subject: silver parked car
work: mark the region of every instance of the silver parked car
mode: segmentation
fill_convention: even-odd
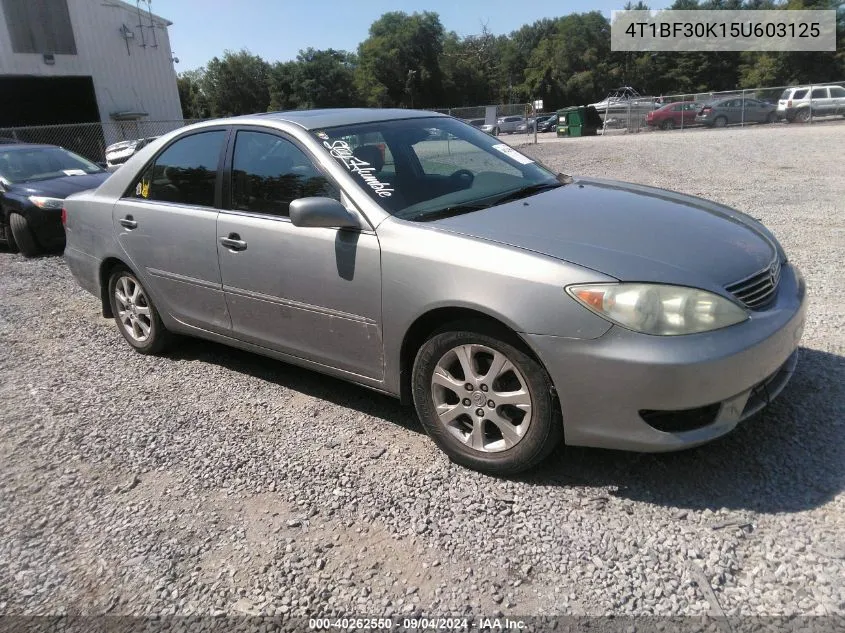
[[[114,172],[135,153],[151,142],[159,137],[155,136],[152,137],[142,138],[123,141],[112,144],[106,147],[105,152],[107,171]]]
[[[352,381],[414,404],[427,433],[456,462],[488,473],[511,474],[538,464],[558,443],[646,451],[665,451],[698,445],[725,434],[781,392],[794,369],[805,313],[805,283],[770,232],[753,218],[713,202],[650,187],[559,175],[480,130],[447,116],[407,110],[341,109],[262,114],[200,123],[170,133],[141,150],[99,188],[66,200],[67,263],[79,283],[97,297],[128,343],[140,353],[160,352],[173,332],[211,339]]]
[[[517,132],[520,125],[524,125],[526,121],[525,117],[521,116],[505,116],[497,118],[497,128],[495,132],[496,136],[501,133],[512,134]]]

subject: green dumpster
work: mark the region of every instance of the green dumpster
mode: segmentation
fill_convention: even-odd
[[[582,120],[579,110],[583,107],[575,106],[567,107],[557,111],[558,117],[557,136],[571,136],[571,127],[580,125]]]
[[[596,135],[597,129],[600,125],[601,121],[594,109],[587,106],[572,106],[558,110],[558,119],[557,136],[568,136],[575,137]]]

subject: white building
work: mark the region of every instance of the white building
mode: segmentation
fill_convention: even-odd
[[[138,0],[134,3],[117,0],[0,0],[0,127],[119,121],[180,121],[182,116],[172,53],[167,28],[172,23],[150,12],[150,0]],[[126,134],[120,129],[124,124],[102,126],[106,142]]]

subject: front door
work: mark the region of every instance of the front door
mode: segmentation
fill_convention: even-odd
[[[288,205],[294,199],[310,196],[327,196],[341,199],[339,191],[314,164],[304,149],[287,137],[268,132],[238,129],[230,152],[230,200],[217,219],[218,250],[223,287],[235,335],[246,341],[367,377],[383,378],[381,326],[381,276],[379,243],[374,231],[295,227],[288,218]]]
[[[148,166],[126,194],[113,207],[114,228],[120,244],[161,310],[189,325],[220,332],[229,332],[230,322],[222,289],[217,250],[217,232],[216,183],[228,133],[227,129],[213,129],[190,134],[180,138],[165,148]]]

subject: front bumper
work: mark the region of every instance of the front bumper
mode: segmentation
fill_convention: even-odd
[[[41,247],[48,249],[58,248],[64,246],[65,242],[65,233],[61,221],[61,209],[43,209],[35,207],[31,207],[27,213],[27,217],[29,226]]]
[[[643,335],[615,326],[597,340],[580,340],[549,336],[524,334],[524,338],[540,357],[550,374],[559,396],[567,444],[649,452],[670,451],[703,444],[729,432],[740,422],[760,410],[784,388],[795,367],[797,351],[805,320],[806,292],[804,281],[797,269],[788,264],[784,268],[775,302],[766,311],[756,312],[744,323],[708,333],[670,337]],[[645,421],[640,411],[681,411],[714,405],[715,414],[712,422],[691,430],[672,432],[661,431]]]

